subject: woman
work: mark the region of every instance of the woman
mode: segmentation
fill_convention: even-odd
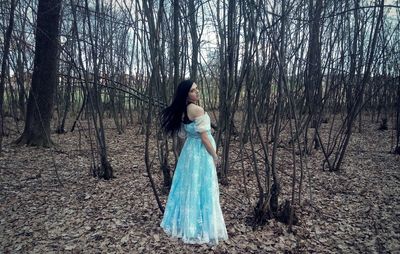
[[[172,134],[183,131],[186,133],[186,139],[177,163],[163,219],[160,226],[171,236],[181,238],[185,243],[202,244],[200,243],[217,244],[219,240],[225,240],[228,238],[225,224],[219,202],[219,191],[216,170],[218,159],[215,148],[215,142],[211,134],[210,118],[200,106],[196,105],[199,99],[199,91],[196,84],[190,80],[185,80],[180,83],[178,87],[172,104],[162,111],[162,126],[166,133]]]

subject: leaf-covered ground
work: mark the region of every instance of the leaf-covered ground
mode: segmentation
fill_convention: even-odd
[[[366,123],[362,133],[355,132],[351,140],[342,170],[336,173],[321,170],[321,151],[316,151],[308,158],[302,197],[302,208],[297,208],[296,212],[300,220],[293,233],[287,233],[287,226],[272,219],[265,227],[253,231],[247,222],[253,206],[256,199],[256,191],[253,172],[250,168],[246,169],[250,200],[245,195],[242,178],[241,163],[237,162],[237,143],[233,143],[229,186],[220,185],[221,203],[230,239],[216,246],[198,245],[188,245],[167,236],[159,226],[162,216],[157,207],[144,166],[144,136],[139,134],[139,127],[128,127],[124,134],[118,135],[112,127],[107,130],[109,154],[116,178],[110,181],[97,180],[90,175],[91,154],[87,136],[83,131],[51,136],[58,146],[52,149],[25,147],[15,147],[9,143],[16,138],[15,134],[5,138],[3,152],[0,161],[0,253],[49,253],[53,252],[92,253],[295,253],[400,253],[400,156],[390,154],[392,131],[378,132],[376,124]],[[292,171],[290,150],[281,147],[278,156],[278,167],[283,187],[283,198],[289,197],[291,183],[289,179]],[[155,158],[153,172],[164,205],[168,195],[161,193],[161,176]],[[152,145],[152,153],[157,152]]]

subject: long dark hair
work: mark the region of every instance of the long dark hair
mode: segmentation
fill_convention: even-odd
[[[172,135],[180,129],[182,121],[182,116],[186,109],[187,98],[189,93],[190,89],[194,82],[190,80],[183,80],[178,86],[175,93],[174,98],[170,106],[169,106],[162,111],[161,114],[162,127],[165,132]]]

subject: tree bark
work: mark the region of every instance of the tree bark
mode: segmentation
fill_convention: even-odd
[[[153,6],[153,2],[146,3],[148,1],[143,0],[143,4],[144,14],[148,20],[149,32],[149,45],[150,57],[152,65],[150,80],[148,88],[149,96],[149,100],[147,118],[146,122],[145,143],[145,153],[144,157],[145,161],[146,169],[149,179],[156,201],[161,212],[164,213],[164,208],[159,198],[155,183],[151,173],[151,165],[149,155],[149,143],[152,126],[153,110],[152,99],[153,101],[153,90],[155,87],[159,87],[160,83],[160,55],[159,48],[160,50],[159,40],[160,24],[161,26],[164,1],[163,0],[159,2],[159,8],[156,20],[152,12]]]
[[[0,154],[2,150],[3,130],[3,121],[4,123],[3,114],[4,95],[5,85],[5,79],[7,63],[10,45],[11,38],[14,22],[14,15],[15,7],[16,5],[15,0],[12,0],[11,3],[9,22],[6,33],[4,43],[4,50],[1,68],[0,93]]]
[[[322,111],[319,115],[317,111],[321,108],[322,93],[321,52],[320,34],[321,26],[321,16],[323,5],[323,0],[309,0],[309,17],[310,21],[309,28],[310,38],[309,38],[307,62],[306,75],[305,82],[306,100],[310,116],[311,114],[311,128],[319,128]],[[319,144],[314,133],[314,138],[311,144],[311,146],[313,143],[315,148],[319,148]]]
[[[173,82],[174,92],[177,87],[180,79],[179,62],[180,56],[179,40],[180,30],[179,32],[180,7],[179,0],[174,0],[173,3],[173,41],[174,43],[172,49],[173,47],[173,57],[172,55],[173,60],[173,64],[174,76],[173,75],[174,84]]]
[[[400,154],[400,76],[398,76],[397,81],[398,79],[397,88],[397,100],[396,105],[397,103],[396,112],[396,145],[393,152],[397,154]]]
[[[26,119],[24,131],[21,136],[16,142],[17,144],[50,147],[53,143],[50,138],[50,123],[52,116],[53,102],[53,98],[57,83],[57,64],[59,27],[61,4],[61,0],[39,0],[37,16],[36,40],[34,61],[34,65],[31,88],[28,100]]]
[[[194,0],[190,0],[189,2],[188,0],[188,12],[190,27],[190,31],[192,43],[192,61],[191,70],[190,75],[191,73],[191,79],[196,82],[197,78],[198,59],[199,49],[198,36],[197,32],[196,9],[195,2]]]

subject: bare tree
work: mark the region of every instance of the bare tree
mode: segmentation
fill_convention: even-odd
[[[160,59],[160,45],[159,39],[160,27],[162,20],[163,6],[164,4],[162,0],[160,1],[157,15],[155,18],[152,12],[154,2],[150,1],[148,4],[145,0],[143,2],[144,13],[148,20],[149,32],[149,44],[151,59],[152,69],[150,75],[151,75],[148,88],[149,94],[149,98],[152,99],[154,89],[160,86],[160,71],[159,67]],[[149,103],[148,106],[149,106],[148,110],[146,123],[147,127],[146,129],[145,154],[145,160],[147,173],[159,208],[163,213],[164,209],[159,199],[158,195],[152,175],[150,169],[151,167],[149,155],[149,141],[152,125],[153,112],[152,103]]]
[[[393,150],[393,153],[400,154],[400,74],[397,78],[398,82],[397,83],[397,100],[396,105],[397,103],[396,110],[395,126],[396,128],[396,142],[395,146]]]
[[[40,0],[38,6],[37,17],[36,40],[34,66],[31,89],[29,95],[26,119],[24,131],[19,139],[15,140],[17,144],[25,144],[37,146],[51,146],[53,143],[50,138],[50,121],[52,117],[53,100],[55,89],[57,85],[57,64],[59,27],[61,4],[61,0],[52,1],[46,0]]]
[[[3,124],[4,120],[3,109],[4,97],[5,79],[6,73],[8,57],[10,46],[11,36],[14,24],[14,13],[16,5],[16,4],[15,0],[12,0],[11,3],[10,7],[9,22],[5,36],[4,41],[4,50],[1,67],[0,82],[0,155],[2,150],[3,130]]]

